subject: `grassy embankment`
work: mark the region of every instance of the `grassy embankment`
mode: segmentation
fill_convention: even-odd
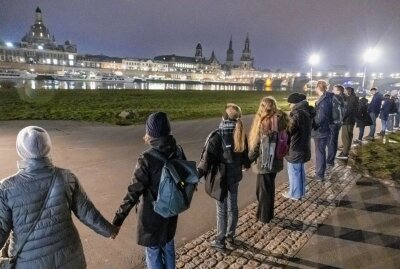
[[[99,122],[124,125],[143,123],[148,115],[152,112],[161,110],[167,112],[172,120],[183,120],[216,117],[220,116],[225,104],[229,102],[233,102],[241,106],[244,114],[252,114],[256,112],[260,100],[263,96],[270,95],[275,97],[283,109],[288,109],[286,98],[289,93],[281,92],[249,92],[239,91],[235,92],[217,91],[150,91],[128,90],[97,90],[93,91],[85,90],[41,90],[7,89],[2,88],[0,92],[0,120],[69,120]],[[132,117],[128,119],[122,119],[118,116],[120,112],[125,110],[130,110],[134,112]]]
[[[398,133],[387,135],[385,144],[382,140],[377,140],[361,147],[358,151],[358,155],[355,160],[356,166],[355,168],[359,171],[364,172],[372,176],[377,178],[389,180],[393,180],[398,183],[400,183],[400,134]]]

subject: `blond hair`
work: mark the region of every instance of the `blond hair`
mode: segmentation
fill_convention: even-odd
[[[316,87],[321,89],[321,91],[326,91],[328,86],[327,82],[323,80],[319,80],[317,83]]]
[[[263,98],[262,98],[261,102],[260,102],[258,110],[254,118],[250,132],[249,137],[249,148],[253,150],[256,146],[260,140],[261,129],[262,125],[262,121],[267,118],[269,118],[276,114],[279,108],[278,108],[276,100],[271,96],[267,96]]]
[[[233,136],[234,140],[234,152],[243,152],[245,149],[245,133],[243,123],[241,119],[242,115],[242,113],[241,108],[237,105],[233,103],[228,103],[225,107],[224,118],[227,119],[236,120],[236,124],[234,134]]]

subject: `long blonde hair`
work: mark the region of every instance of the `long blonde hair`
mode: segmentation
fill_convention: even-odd
[[[245,133],[243,123],[241,117],[242,117],[242,113],[241,108],[237,105],[233,103],[228,103],[225,107],[224,118],[227,119],[236,120],[236,124],[234,134],[234,152],[243,152],[245,149]]]
[[[261,129],[262,125],[262,121],[267,118],[274,116],[277,112],[279,108],[278,108],[276,100],[271,96],[267,96],[263,98],[262,98],[257,112],[254,118],[250,132],[249,137],[249,147],[250,149],[254,149],[260,139]]]

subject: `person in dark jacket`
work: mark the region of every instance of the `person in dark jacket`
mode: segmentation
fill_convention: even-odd
[[[390,107],[387,124],[387,130],[385,130],[389,133],[393,133],[394,129],[395,119],[396,114],[397,116],[398,108],[396,102],[398,102],[397,95],[396,93],[391,93],[390,100]]]
[[[68,170],[55,167],[49,157],[51,149],[51,141],[49,135],[43,128],[35,126],[28,126],[18,133],[16,146],[18,155],[21,159],[18,163],[19,169],[18,173],[1,181],[0,186],[0,249],[5,245],[6,240],[10,237],[9,247],[7,251],[8,257],[14,257],[22,244],[21,252],[16,258],[15,269],[47,269],[52,268],[75,269],[86,269],[86,263],[81,241],[77,230],[72,219],[71,210],[80,221],[100,235],[107,237],[113,237],[117,232],[117,228],[108,222],[95,207],[88,197],[76,176]],[[28,236],[28,231],[33,228],[32,233]],[[47,194],[49,196],[46,203]],[[24,239],[28,237],[24,244]],[[33,226],[36,220],[36,226]]]
[[[254,171],[257,175],[257,193],[258,206],[256,216],[258,220],[264,223],[268,223],[273,219],[274,215],[275,185],[275,180],[277,173],[283,170],[283,159],[278,159],[275,155],[273,162],[272,169],[263,168],[262,163],[261,140],[263,135],[268,135],[273,132],[279,132],[287,130],[289,121],[287,114],[278,108],[276,100],[272,97],[267,96],[262,99],[253,121],[249,137],[249,157]]]
[[[346,92],[345,90],[346,98],[346,103],[345,114],[343,118],[342,135],[343,150],[336,158],[344,160],[348,159],[349,154],[351,146],[353,139],[353,132],[355,124],[358,111],[358,102],[359,104],[358,98],[355,94],[354,88],[350,87],[346,87]]]
[[[330,125],[333,121],[332,116],[332,101],[333,93],[327,92],[327,83],[322,80],[317,83],[315,91],[319,97],[316,103],[315,110],[315,116],[313,121],[313,125],[312,136],[314,140],[315,144],[316,162],[316,170],[315,179],[319,181],[324,181],[325,179],[327,148],[328,143],[330,136]]]
[[[383,98],[382,94],[378,91],[378,89],[374,87],[370,91],[373,97],[369,105],[368,109],[368,113],[369,113],[372,120],[372,125],[370,126],[370,130],[369,135],[365,137],[365,140],[374,140],[376,128],[376,120],[380,114],[382,103]]]
[[[390,94],[385,94],[381,110],[379,116],[380,120],[381,118],[382,127],[381,132],[378,134],[381,136],[385,136],[386,132],[387,125],[389,117],[390,111],[392,110],[393,104],[393,103],[390,98]]]
[[[392,95],[394,96],[395,103],[396,109],[397,107],[397,112],[394,117],[394,131],[398,131],[399,130],[400,120],[400,105],[399,92],[398,90],[394,90]]]
[[[165,158],[173,158],[186,159],[183,151],[177,144],[174,137],[171,134],[170,124],[166,114],[162,112],[157,112],[150,115],[146,122],[146,134],[144,138],[146,143],[151,148],[143,152],[139,157],[133,173],[132,183],[128,186],[128,191],[114,217],[113,224],[120,228],[133,207],[139,203],[139,198],[143,197],[139,207],[137,230],[137,243],[145,247],[146,261],[148,269],[171,269],[175,268],[175,253],[174,238],[177,226],[178,216],[165,218],[155,212],[153,208],[153,203],[157,198],[162,169],[164,163],[153,155],[150,151],[157,151],[165,156]]]
[[[342,127],[345,108],[345,102],[344,87],[341,85],[335,85],[333,89],[332,104],[332,124],[330,124],[330,135],[328,143],[327,160],[327,171],[331,171],[334,166],[334,162],[336,157],[338,146],[338,138],[341,127]]]
[[[241,118],[242,114],[241,108],[234,104],[230,103],[226,105],[222,120],[217,131],[210,134],[206,148],[198,167],[200,177],[204,175],[211,174],[213,167],[217,167],[219,172],[216,176],[221,177],[217,180],[224,183],[219,186],[226,186],[226,190],[219,190],[223,197],[216,202],[217,206],[217,233],[215,239],[211,242],[211,246],[216,248],[225,249],[225,243],[227,243],[232,247],[236,245],[234,240],[238,219],[238,202],[237,200],[239,183],[243,177],[242,170],[250,168],[250,161],[248,157],[248,152],[247,139]],[[212,180],[209,177],[205,180]]]
[[[291,110],[289,117],[290,119],[289,127],[290,145],[289,152],[285,158],[287,162],[289,182],[289,188],[288,192],[283,194],[284,197],[296,200],[302,199],[305,195],[305,189],[306,181],[304,164],[311,159],[311,138],[312,120],[309,105],[304,94],[294,93],[288,97],[288,103],[290,104]]]
[[[355,140],[355,142],[360,144],[362,141],[364,135],[365,127],[368,126],[372,125],[372,121],[371,117],[368,112],[368,99],[364,97],[359,100],[358,110],[356,120],[356,127],[359,128],[359,134],[358,139]]]

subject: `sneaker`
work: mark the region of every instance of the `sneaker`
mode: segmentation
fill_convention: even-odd
[[[216,240],[211,241],[210,246],[217,249],[222,249],[220,250],[226,249],[226,247],[225,243],[215,239]]]
[[[377,134],[379,136],[383,136],[381,137],[385,136],[385,132],[382,131]]]
[[[366,137],[362,140],[369,141],[374,141],[374,137],[368,136]]]
[[[290,199],[296,201],[300,200],[300,199],[292,197],[286,193],[282,193],[282,196],[285,198]]]
[[[335,158],[339,159],[346,160],[348,159],[348,155],[343,154],[343,152],[342,152]]]
[[[230,247],[236,247],[240,245],[235,239],[234,236],[227,236],[226,238],[226,242],[229,248]]]
[[[363,142],[361,140],[357,139],[356,138],[353,142],[356,144],[360,144]]]

